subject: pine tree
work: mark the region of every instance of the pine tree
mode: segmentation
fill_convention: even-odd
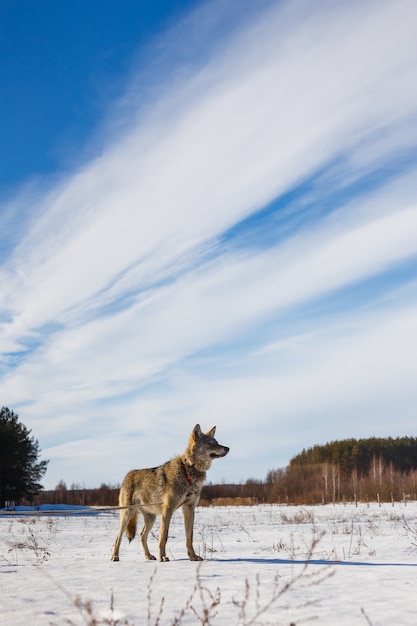
[[[3,406],[0,412],[0,507],[4,507],[7,501],[19,502],[23,498],[31,499],[43,488],[39,481],[46,472],[48,460],[37,460],[40,454],[39,443],[31,434],[31,430],[21,423],[17,414]]]

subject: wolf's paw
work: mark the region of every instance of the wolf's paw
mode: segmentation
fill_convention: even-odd
[[[203,561],[203,558],[200,556],[196,554],[194,554],[189,557],[191,561]]]
[[[156,557],[154,555],[150,554],[146,555],[145,554],[145,558],[148,560],[156,560]]]
[[[115,555],[114,554],[111,558],[111,560],[115,562],[118,561],[119,561],[119,556]]]
[[[168,562],[169,560],[169,558],[167,556],[163,556],[162,558],[161,556],[159,560],[162,562]]]

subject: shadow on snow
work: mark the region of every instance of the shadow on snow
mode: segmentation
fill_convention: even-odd
[[[224,563],[239,563],[289,565],[304,565],[308,564],[312,565],[329,566],[333,566],[337,565],[344,566],[383,567],[417,567],[417,563],[381,563],[371,562],[349,561],[330,560],[320,559],[311,559],[307,560],[299,559],[277,559],[255,558],[232,558],[230,559],[210,559],[210,561],[216,561]]]

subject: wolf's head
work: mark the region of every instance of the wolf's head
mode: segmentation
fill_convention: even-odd
[[[216,427],[214,427],[206,433],[202,432],[199,423],[194,428],[191,434],[189,444],[187,451],[187,455],[192,463],[196,467],[206,470],[210,467],[212,460],[223,457],[228,454],[229,448],[218,443],[214,436]]]

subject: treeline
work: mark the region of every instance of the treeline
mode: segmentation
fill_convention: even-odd
[[[236,503],[249,504],[258,502],[288,504],[321,504],[341,502],[387,502],[417,500],[417,469],[402,471],[396,468],[392,461],[386,463],[382,457],[373,456],[368,465],[368,471],[360,470],[354,465],[347,469],[348,465],[325,461],[312,464],[291,462],[287,468],[268,471],[265,481],[248,480],[245,484],[231,485],[208,485],[203,488],[201,504],[231,504]]]
[[[340,472],[346,476],[355,471],[362,478],[371,472],[375,472],[384,466],[391,466],[395,471],[406,473],[417,469],[417,439],[413,437],[388,438],[349,439],[331,442],[324,445],[317,445],[311,448],[304,449],[290,461],[290,467],[299,466],[311,466],[326,463],[330,463],[336,466]]]
[[[331,502],[370,501],[391,502],[411,499],[417,501],[417,439],[409,437],[393,439],[348,439],[310,448],[293,457],[285,469],[270,470],[264,480],[249,479],[242,484],[207,484],[203,488],[199,505],[209,505],[269,503],[292,504],[322,504]],[[97,489],[86,489],[74,484],[68,489],[62,480],[53,491],[42,491],[35,499],[35,504],[48,503],[57,503],[93,506],[117,506],[119,486],[102,485]]]
[[[330,463],[325,463],[310,465],[292,465],[285,469],[269,472],[267,479],[266,502],[284,502],[296,504],[314,504],[334,502],[366,502],[375,501],[388,502],[417,499],[417,470],[404,473],[394,469],[393,464],[385,465],[380,458],[375,457],[372,469],[368,474],[360,474],[355,469],[350,473],[342,471],[337,465]]]
[[[354,471],[349,475],[343,474],[335,464],[326,463],[311,465],[290,466],[286,468],[269,471],[265,480],[250,479],[241,484],[206,484],[203,488],[200,500],[200,506],[233,505],[249,505],[261,503],[293,504],[298,505],[335,503],[340,502],[389,502],[409,500],[417,500],[417,470],[406,473],[395,471],[392,465],[384,465],[375,459],[376,471],[371,471],[368,475],[360,476]],[[88,489],[76,485],[66,489],[61,488],[42,492],[32,501],[22,503],[39,505],[44,503],[92,506],[117,506],[119,487],[103,484],[97,489]]]
[[[35,505],[46,504],[57,504],[91,506],[99,507],[102,506],[118,506],[119,485],[107,485],[103,483],[99,488],[87,488],[77,484],[72,484],[69,488],[64,481],[60,481],[54,490],[44,490],[39,493],[31,503]]]

